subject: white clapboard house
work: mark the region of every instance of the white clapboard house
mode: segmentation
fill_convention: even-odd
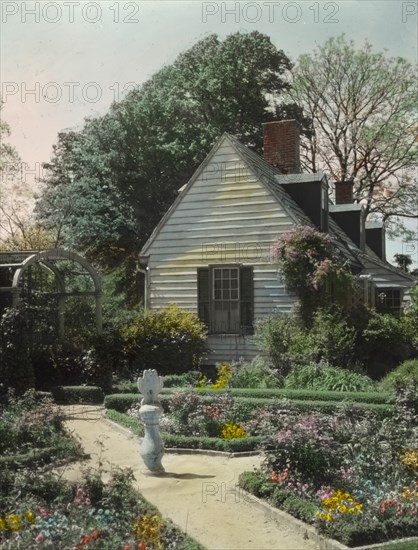
[[[286,289],[272,254],[272,248],[279,236],[296,225],[310,225],[330,233],[364,286],[364,299],[370,304],[386,310],[400,311],[403,301],[414,281],[411,277],[386,262],[384,226],[379,222],[365,223],[362,205],[352,203],[352,184],[335,182],[335,205],[329,199],[329,183],[323,173],[300,173],[299,126],[295,120],[264,123],[264,159],[259,156],[230,135],[223,134],[190,180],[179,191],[178,197],[157,226],[140,253],[140,262],[146,273],[145,303],[148,309],[163,308],[171,304],[196,312],[208,327],[208,342],[211,349],[210,363],[243,357],[250,359],[259,353],[252,333],[255,321],[275,311],[290,312],[297,298]]]

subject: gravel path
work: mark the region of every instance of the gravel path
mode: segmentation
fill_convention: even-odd
[[[210,550],[317,550],[318,546],[311,540],[307,540],[285,520],[277,520],[247,500],[237,486],[239,472],[256,468],[260,463],[260,456],[233,458],[221,456],[165,454],[162,461],[166,471],[163,477],[152,476],[147,474],[139,455],[139,441],[136,436],[109,423],[103,416],[103,409],[96,407],[78,405],[65,407],[68,418],[66,425],[80,441],[86,453],[92,455],[89,461],[65,466],[64,477],[70,480],[79,480],[83,468],[90,467],[97,468],[100,461],[108,471],[111,465],[133,468],[138,490],[168,518]]]

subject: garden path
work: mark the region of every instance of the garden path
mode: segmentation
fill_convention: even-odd
[[[68,417],[66,425],[80,441],[85,451],[92,457],[85,462],[67,465],[64,469],[64,478],[77,482],[84,467],[98,468],[101,462],[108,471],[110,465],[133,468],[137,486],[146,499],[156,506],[164,516],[170,519],[209,550],[317,550],[318,546],[312,540],[304,540],[303,535],[283,520],[276,519],[247,500],[236,485],[240,472],[256,468],[262,460],[259,456],[232,458],[223,456],[171,454],[166,452],[162,460],[167,473],[162,477],[147,475],[139,454],[139,439],[129,432],[107,421],[104,417],[102,408],[80,405],[72,405],[65,408]]]

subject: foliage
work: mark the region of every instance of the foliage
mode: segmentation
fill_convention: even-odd
[[[38,397],[32,389],[19,398],[15,398],[11,393],[4,404],[0,406],[0,450],[2,465],[11,468],[16,469],[25,464],[32,468],[38,465],[51,462],[58,459],[79,457],[81,453],[78,446],[68,437],[64,430],[62,413],[49,397]]]
[[[278,263],[288,289],[296,294],[300,301],[302,319],[309,322],[312,314],[319,306],[337,300],[345,304],[352,285],[352,280],[345,263],[338,253],[334,242],[330,235],[319,231],[309,226],[296,226],[282,235],[275,246],[273,253]],[[331,285],[338,290],[338,295],[330,295],[328,289]]]
[[[342,311],[336,307],[332,309],[319,309],[314,313],[311,326],[306,326],[299,317],[273,314],[257,324],[257,338],[262,350],[277,369],[280,374],[286,374],[293,367],[323,360],[336,367],[352,368],[356,359],[355,355],[356,331],[348,322]]]
[[[368,374],[374,377],[381,377],[394,367],[404,360],[410,358],[412,351],[412,341],[415,336],[409,319],[404,316],[399,318],[389,314],[382,314],[372,310],[367,327],[363,330],[364,348],[364,356]]]
[[[2,508],[0,512],[0,545],[5,548],[33,548],[39,545],[50,548],[73,548],[77,550],[86,547],[94,549],[113,550],[117,548],[144,548],[151,543],[153,548],[164,548],[179,547],[189,550],[201,550],[201,546],[182,532],[169,521],[163,520],[157,509],[148,503],[132,486],[133,478],[132,471],[112,469],[108,485],[101,480],[102,472],[85,471],[81,481],[71,485],[58,478],[56,474],[38,472],[38,479],[51,485],[55,483],[58,494],[39,494],[33,490],[32,480],[27,479],[28,472],[24,472],[15,480],[12,495],[4,493],[4,486],[0,485]],[[14,498],[18,493],[20,498]]]
[[[371,392],[375,389],[375,385],[369,377],[339,368],[331,367],[326,363],[313,363],[301,367],[295,366],[285,379],[284,384],[285,388],[294,389],[310,389],[322,391],[353,392]]]
[[[30,357],[30,342],[28,312],[28,306],[22,302],[17,306],[6,309],[0,320],[0,394],[4,393],[8,387],[13,388],[18,394],[22,394],[27,390],[34,387],[35,383],[34,373]]]
[[[416,217],[416,189],[414,169],[417,160],[415,94],[415,68],[403,58],[388,58],[384,53],[375,53],[367,42],[360,48],[356,49],[353,41],[348,41],[343,35],[336,38],[330,38],[311,53],[302,55],[293,71],[292,86],[289,91],[289,98],[302,107],[306,115],[312,118],[314,132],[303,141],[302,148],[305,166],[313,172],[324,171],[330,174],[334,181],[354,181],[355,201],[365,200],[367,213],[379,213],[386,219],[396,216]]]
[[[411,301],[409,305],[405,308],[404,315],[404,319],[407,326],[411,332],[412,336],[412,343],[414,347],[415,353],[418,354],[418,285],[414,285],[416,286],[411,290]]]
[[[416,446],[418,431],[418,402],[416,392],[413,388],[399,391],[393,414],[382,420],[364,411],[360,414],[348,403],[332,416],[315,413],[301,416],[293,409],[289,409],[282,418],[277,419],[272,411],[270,419],[264,415],[259,424],[266,435],[264,446],[266,458],[264,468],[258,472],[244,475],[245,485],[259,495],[270,499],[272,503],[308,521],[316,515],[318,532],[347,544],[356,545],[417,534],[415,517],[418,507],[418,496],[416,478],[418,450]],[[306,519],[301,516],[297,502],[287,505],[289,494],[305,503]],[[272,482],[277,488],[272,489]]]
[[[37,385],[41,387],[66,386],[83,385],[99,385],[102,389],[109,390],[111,386],[113,364],[111,360],[113,354],[105,335],[93,335],[86,339],[68,339],[56,340],[50,345],[39,348],[33,353],[33,359]]]
[[[62,404],[87,403],[102,404],[104,399],[104,394],[101,388],[96,386],[57,386],[51,388],[51,392],[56,402]]]
[[[82,130],[59,133],[52,162],[48,166],[47,188],[38,204],[38,215],[48,227],[59,227],[61,239],[65,245],[81,251],[107,270],[120,267],[133,277],[132,293],[137,294],[137,253],[178,193],[177,189],[189,179],[217,139],[226,131],[236,135],[244,142],[261,150],[262,134],[260,121],[273,117],[274,104],[280,102],[282,91],[288,87],[285,79],[291,64],[286,55],[275,47],[268,36],[255,31],[229,35],[222,41],[215,35],[209,35],[184,52],[170,65],[165,66],[140,87],[130,92],[122,101],[113,103],[108,113],[100,117],[87,119]],[[293,105],[281,105],[280,118],[300,116],[300,110]]]
[[[265,444],[266,468],[274,472],[281,472],[287,468],[291,471],[295,479],[300,482],[313,481],[318,482],[322,481],[326,482],[330,480],[334,474],[335,463],[339,460],[338,454],[339,450],[335,448],[331,436],[327,433],[329,426],[325,418],[313,414],[303,416],[290,426],[285,429],[279,431],[266,440]]]
[[[161,374],[180,374],[200,365],[206,351],[206,329],[195,314],[172,305],[165,309],[145,311],[142,315],[138,316],[121,329],[121,335],[124,345],[124,352],[129,360],[132,372],[136,374],[152,365]]]
[[[260,356],[258,356],[250,362],[236,365],[234,368],[232,378],[230,382],[230,388],[280,388],[283,384],[283,380],[269,361]]]
[[[221,362],[216,364],[217,376],[215,383],[208,385],[208,381],[206,377],[202,374],[200,374],[197,387],[198,391],[205,389],[205,388],[213,390],[222,390],[229,387],[231,379],[233,375],[232,365],[227,362]]]
[[[385,376],[381,382],[381,386],[385,391],[393,390],[399,386],[411,384],[418,387],[418,359],[412,359],[404,362],[400,365],[394,370]]]
[[[179,392],[170,397],[168,404],[168,415],[162,419],[161,424],[162,430],[174,434],[182,434],[214,437],[219,436],[224,425],[232,421],[232,413],[234,402],[233,398],[228,394],[216,395],[209,401],[201,399],[199,395],[195,393],[189,393]]]

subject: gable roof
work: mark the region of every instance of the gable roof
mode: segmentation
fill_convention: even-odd
[[[285,210],[287,215],[297,224],[306,225],[313,225],[310,219],[296,203],[280,186],[275,179],[275,175],[280,175],[280,172],[271,166],[255,153],[243,145],[234,137],[226,133],[224,133],[215,144],[208,155],[190,179],[187,184],[180,188],[181,192],[162,218],[141,250],[140,256],[146,256],[148,249],[157,236],[160,231],[190,188],[209,163],[223,142],[226,140],[230,143],[246,166],[251,170],[254,175],[267,189]]]
[[[188,182],[179,189],[179,194],[158,224],[144,245],[139,256],[146,257],[149,248],[167,221],[190,188],[210,162],[224,141],[228,141],[240,158],[257,179],[261,182],[283,208],[288,216],[298,225],[314,226],[312,221],[286,190],[286,184],[296,183],[300,182],[304,183],[327,180],[326,176],[321,172],[311,173],[282,174],[278,169],[272,166],[256,153],[244,145],[235,137],[225,132],[214,145],[208,155],[195,172]],[[349,262],[353,269],[359,272],[365,268],[364,262],[366,259],[387,270],[403,278],[407,281],[415,281],[412,277],[379,258],[367,244],[363,251],[355,244],[330,215],[328,232],[333,238],[339,251]]]

